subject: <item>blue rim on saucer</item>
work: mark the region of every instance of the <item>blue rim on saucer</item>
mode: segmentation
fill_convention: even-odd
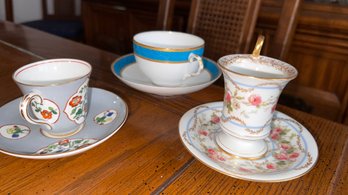
[[[121,75],[121,70],[130,64],[135,63],[135,59],[134,54],[129,54],[119,58],[117,62],[116,60],[113,64],[114,69],[116,74],[119,75]],[[221,73],[220,72],[220,71],[216,65],[213,61],[206,58],[203,58],[204,68],[208,70],[212,75],[212,79],[219,77]]]
[[[204,68],[203,72],[199,75],[195,77],[191,77],[184,81],[184,85],[180,86],[173,87],[169,87],[159,86],[152,83],[139,69],[136,64],[135,58],[133,53],[118,57],[111,65],[111,69],[115,76],[123,82],[129,86],[143,92],[164,96],[179,95],[190,93],[200,90],[210,85],[218,79],[222,74],[215,61],[203,57]],[[136,72],[136,74],[128,74]]]

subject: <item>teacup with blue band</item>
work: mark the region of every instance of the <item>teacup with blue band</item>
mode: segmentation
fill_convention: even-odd
[[[200,74],[204,67],[202,60],[204,49],[204,40],[197,36],[187,33],[168,31],[149,31],[136,34],[133,38],[133,48],[137,64],[144,73],[154,84],[162,86],[180,86],[183,80]]]

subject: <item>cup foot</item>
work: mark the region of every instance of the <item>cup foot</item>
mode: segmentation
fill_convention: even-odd
[[[84,129],[83,128],[85,124],[86,123],[82,123],[79,127],[74,130],[70,131],[66,133],[61,133],[63,134],[49,132],[42,129],[40,129],[41,133],[45,136],[52,138],[63,138],[71,136],[76,134],[82,130],[80,129]]]
[[[240,158],[254,159],[252,160],[258,159],[264,157],[268,150],[267,145],[264,139],[256,140],[251,140],[241,139],[231,135],[227,134],[222,131],[218,133],[217,132],[215,139],[216,141],[218,146],[226,152]]]

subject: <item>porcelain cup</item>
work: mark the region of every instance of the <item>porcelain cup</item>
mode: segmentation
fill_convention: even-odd
[[[168,31],[149,31],[136,34],[133,38],[133,45],[134,53],[137,64],[142,72],[156,85],[169,87],[182,85],[183,81],[188,78],[199,75],[204,68],[204,65],[202,61],[202,57],[204,50],[204,40],[197,36],[187,33]]]
[[[269,136],[271,128],[271,123],[278,99],[283,89],[290,80],[294,79],[297,75],[297,70],[291,65],[276,59],[264,56],[259,56],[255,57],[248,54],[237,54],[233,55],[228,55],[223,57],[218,60],[218,65],[221,69],[224,76],[225,90],[223,107],[220,125],[222,132],[217,135],[216,140],[219,146],[226,151],[240,157],[253,158],[261,157],[267,150],[267,146],[264,139]]]
[[[24,95],[20,103],[19,110],[21,116],[28,122],[39,126],[43,134],[49,137],[58,138],[70,136],[78,132],[83,128],[85,119],[87,114],[88,90],[88,83],[92,68],[90,64],[84,61],[73,59],[51,59],[37,62],[26,65],[15,71],[13,75],[14,80]]]

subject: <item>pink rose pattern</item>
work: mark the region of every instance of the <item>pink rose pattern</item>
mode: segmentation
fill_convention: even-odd
[[[247,173],[273,172],[279,170],[283,170],[290,167],[293,163],[297,161],[298,157],[300,157],[302,152],[299,146],[296,145],[296,136],[292,135],[295,134],[289,129],[279,126],[275,126],[272,130],[269,137],[272,142],[277,146],[273,152],[272,150],[272,156],[267,158],[258,160],[253,165],[241,163],[237,168],[235,167],[232,169]],[[202,144],[203,151],[209,158],[225,167],[232,163],[228,162],[231,161],[230,156],[216,146],[215,146],[208,143],[215,139],[212,135],[214,134],[220,119],[216,112],[213,112],[208,120],[200,119],[196,120],[204,123],[198,123],[197,128],[191,129],[196,132],[196,136]]]
[[[238,110],[241,108],[241,104],[242,104],[256,108],[267,107],[269,107],[271,113],[274,113],[276,107],[277,101],[277,100],[272,99],[272,98],[268,100],[263,100],[261,96],[258,94],[249,94],[251,95],[246,94],[240,95],[238,90],[237,89],[233,91],[227,90],[225,91],[224,104],[225,102],[228,112],[229,113],[230,113],[234,110]]]

